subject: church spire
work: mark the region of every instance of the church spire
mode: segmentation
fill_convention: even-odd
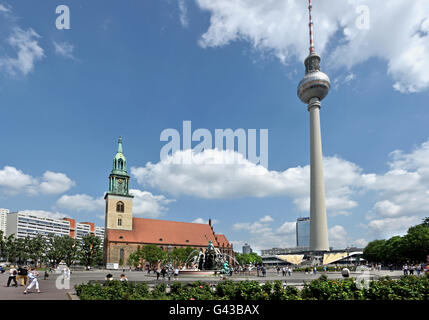
[[[129,176],[127,172],[127,163],[124,153],[123,155],[122,141],[122,137],[119,137],[118,142],[118,147],[117,152],[113,160],[113,168],[110,175],[109,180],[109,192],[115,194],[128,195],[129,189]]]
[[[117,153],[123,153],[122,144],[122,137],[120,136],[118,140],[118,148]]]

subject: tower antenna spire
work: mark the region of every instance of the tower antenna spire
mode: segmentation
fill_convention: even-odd
[[[310,50],[310,55],[314,53],[315,52],[314,43],[314,37],[313,35],[314,31],[314,27],[312,17],[312,4],[311,0],[309,0],[309,7],[308,5],[309,13],[309,31],[310,41],[310,45],[309,52]]]

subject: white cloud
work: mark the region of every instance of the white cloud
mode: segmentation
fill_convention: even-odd
[[[24,30],[19,27],[13,27],[11,34],[7,40],[7,42],[16,52],[16,57],[4,56],[0,57],[0,70],[3,69],[11,75],[15,75],[19,73],[26,75],[34,69],[35,62],[41,60],[44,56],[44,50],[39,45],[37,40],[41,37],[32,29]]]
[[[346,248],[349,244],[347,240],[347,233],[344,227],[339,225],[334,226],[328,230],[328,234],[329,244],[331,247],[338,248]]]
[[[378,219],[370,221],[367,226],[374,236],[386,238],[391,237],[397,235],[403,235],[407,232],[408,228],[421,222],[421,218],[414,216],[404,216],[397,218],[390,218]]]
[[[9,195],[25,194],[34,195],[41,193],[44,194],[59,194],[64,192],[75,186],[75,182],[62,173],[57,173],[50,171],[46,171],[41,179],[43,181],[40,183],[39,178],[35,178],[30,175],[24,173],[20,170],[10,166],[6,166],[2,169],[0,169],[0,192]]]
[[[168,210],[167,205],[175,200],[168,199],[162,195],[154,195],[149,192],[136,189],[130,189],[130,194],[134,195],[133,204],[133,215],[149,218],[157,218]],[[75,195],[64,195],[56,201],[56,205],[57,207],[69,210],[69,211],[104,212],[105,204],[104,195],[103,197],[95,198],[86,194],[77,194]],[[104,215],[98,215],[97,217],[104,220]]]
[[[158,217],[164,213],[168,210],[167,205],[176,200],[168,199],[162,195],[154,195],[149,192],[136,189],[130,189],[130,194],[134,195],[133,204],[133,215],[138,216],[149,218],[154,218]]]
[[[246,159],[239,153],[229,150],[208,149],[200,153],[192,153],[192,150],[179,151],[155,164],[147,163],[145,167],[131,167],[131,173],[140,184],[146,184],[177,196],[181,194],[204,198],[213,199],[248,197],[288,196],[294,199],[294,202],[301,211],[309,211],[309,190],[310,170],[309,166],[290,168],[282,172],[269,170],[262,166],[254,164]],[[326,201],[327,209],[333,211],[346,210],[358,206],[356,202],[350,198],[353,193],[353,188],[358,187],[363,184],[360,167],[352,163],[336,157],[324,158],[326,189]],[[193,159],[193,164],[181,164],[181,159],[190,157]]]
[[[187,8],[186,1],[184,0],[178,0],[179,14],[180,22],[183,28],[184,26],[184,28],[188,27],[188,21]]]
[[[4,4],[0,4],[0,12],[10,12],[10,8],[8,7]]]
[[[426,0],[390,0],[388,4],[381,1],[357,0],[352,1],[333,0],[329,1],[318,1],[313,4],[314,14],[316,50],[327,58],[328,65],[333,68],[351,68],[371,58],[380,58],[386,60],[387,72],[395,81],[394,88],[401,92],[416,92],[426,90],[429,86],[429,76],[427,72],[429,68],[429,7]],[[286,64],[297,57],[301,62],[308,53],[308,14],[306,2],[297,0],[273,0],[269,1],[247,0],[232,1],[228,0],[195,0],[201,9],[211,14],[209,29],[201,36],[200,43],[201,47],[212,47],[223,46],[235,41],[244,40],[249,42],[253,48],[263,53],[270,52]],[[366,5],[369,10],[369,29],[361,29],[357,23],[361,17],[357,10],[360,5]],[[339,33],[342,39],[334,39]],[[326,52],[329,43],[329,52]]]
[[[62,42],[58,43],[54,41],[53,42],[55,49],[55,53],[65,58],[67,58],[73,60],[77,60],[73,53],[74,49],[74,46],[71,44],[67,42]]]
[[[56,206],[70,211],[74,211],[78,212],[82,211],[86,212],[103,211],[104,207],[104,201],[103,197],[95,198],[85,194],[78,194],[74,195],[64,195],[59,198],[56,203]]]
[[[287,234],[291,234],[296,233],[296,222],[286,222],[277,229],[277,233]]]
[[[192,221],[192,223],[207,224],[208,224],[208,220],[204,220],[204,219],[199,217]],[[219,223],[219,220],[215,219],[212,219],[211,224],[213,225]]]
[[[64,218],[69,217],[68,215],[58,212],[53,212],[41,210],[23,210],[19,212],[21,213],[25,213],[23,214],[35,216],[43,218],[60,219]]]
[[[69,178],[63,173],[57,173],[50,171],[46,171],[43,176],[43,182],[40,183],[40,189],[42,193],[47,194],[60,194],[65,192],[77,184]]]

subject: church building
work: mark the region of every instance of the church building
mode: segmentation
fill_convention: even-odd
[[[224,234],[215,234],[211,221],[207,224],[194,223],[142,218],[133,217],[133,195],[129,193],[129,185],[130,177],[127,171],[127,162],[122,150],[122,139],[119,138],[118,145],[118,149],[113,161],[113,168],[109,177],[109,190],[105,196],[106,207],[105,212],[105,232],[104,249],[105,263],[122,263],[126,266],[130,253],[137,251],[142,246],[149,244],[154,244],[167,251],[175,248],[188,247],[205,250],[210,240],[215,247],[219,248],[221,252],[233,257],[234,256],[233,245],[229,243]],[[232,264],[232,258],[228,261]]]

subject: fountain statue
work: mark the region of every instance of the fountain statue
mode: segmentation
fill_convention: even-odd
[[[205,251],[201,248],[199,251],[195,250],[189,255],[193,257],[187,259],[186,266],[188,263],[188,261],[191,261],[191,265],[197,267],[197,270],[185,270],[181,271],[182,273],[193,274],[200,274],[209,272],[211,274],[214,272],[216,275],[216,272],[220,273],[229,274],[230,267],[226,257],[232,258],[238,265],[238,263],[235,258],[230,256],[226,254],[222,254],[220,250],[214,247],[212,240],[210,240],[207,247]],[[198,254],[194,253],[198,252]]]

